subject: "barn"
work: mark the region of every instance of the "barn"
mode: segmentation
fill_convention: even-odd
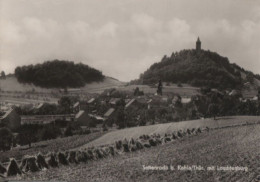
[[[13,109],[6,111],[1,117],[0,115],[0,126],[5,127],[6,127],[12,130],[16,130],[21,124],[21,118],[19,114]]]

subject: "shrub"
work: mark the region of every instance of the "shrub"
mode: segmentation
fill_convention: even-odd
[[[4,128],[0,128],[0,152],[1,150],[6,151],[11,149],[13,136],[11,131],[7,128],[3,127]]]
[[[71,126],[69,126],[65,129],[64,136],[69,137],[67,136],[72,136],[73,135],[72,130],[73,130]]]

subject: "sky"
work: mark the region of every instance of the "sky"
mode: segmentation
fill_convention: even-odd
[[[260,74],[260,0],[216,0],[212,1],[206,0],[0,0],[0,71],[3,70],[7,73],[13,73],[16,66],[41,63],[48,60],[59,59],[83,63],[100,70],[107,76],[113,77],[123,81],[129,81],[137,78],[154,63],[160,61],[164,55],[170,56],[172,52],[179,51],[183,49],[194,49],[196,40],[198,36],[202,42],[202,49],[209,50],[216,52],[223,56],[228,57],[231,63],[235,63],[250,71]]]

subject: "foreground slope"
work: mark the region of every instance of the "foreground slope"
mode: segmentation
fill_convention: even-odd
[[[97,161],[92,161],[86,164],[81,164],[68,167],[62,167],[23,176],[22,178],[27,180],[31,179],[46,180],[84,181],[211,181],[256,181],[260,172],[259,166],[260,156],[260,124],[256,125],[239,126],[208,131],[196,136],[188,137],[168,143],[159,147],[155,147],[150,149],[145,149],[141,151],[112,157]],[[215,170],[211,171],[205,169],[209,166],[236,166],[247,167],[249,171],[219,171]],[[143,170],[143,165],[148,166],[148,165],[155,166],[172,165],[176,169],[172,171],[147,171]],[[177,170],[177,165],[201,165],[205,170],[201,171],[185,171]]]
[[[154,133],[159,134],[172,133],[173,131],[184,130],[188,129],[201,127],[201,128],[205,127],[214,128],[230,126],[243,124],[248,123],[252,123],[259,122],[260,118],[257,116],[232,116],[228,117],[223,117],[216,119],[218,120],[208,119],[193,120],[187,121],[177,122],[162,124],[151,125],[145,126],[136,127],[113,131],[113,132],[108,133],[97,139],[80,148],[84,148],[94,146],[99,146],[109,144],[121,139],[125,138],[129,139],[133,138],[137,138],[141,135],[146,134],[146,135],[150,135]]]

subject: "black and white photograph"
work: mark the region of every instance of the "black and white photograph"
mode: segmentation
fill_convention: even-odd
[[[0,182],[163,182],[260,182],[260,0],[0,0]]]

